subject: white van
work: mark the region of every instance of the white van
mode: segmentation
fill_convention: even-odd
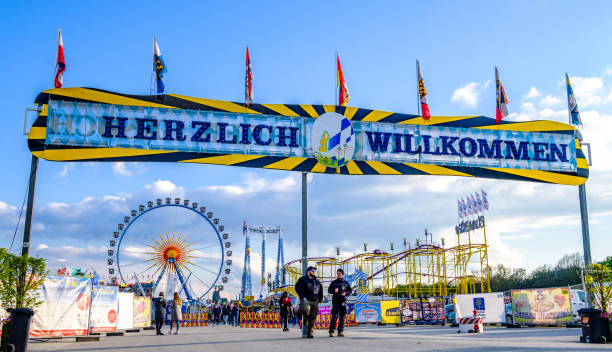
[[[579,313],[578,315],[578,310],[587,307],[586,299],[586,295],[584,290],[570,289],[573,322],[577,324],[581,324],[581,319]]]

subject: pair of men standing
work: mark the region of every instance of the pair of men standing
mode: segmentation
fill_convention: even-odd
[[[302,316],[302,338],[312,338],[315,321],[318,314],[318,305],[323,299],[322,285],[316,276],[316,267],[308,267],[307,274],[303,276],[296,282],[295,287],[296,292],[300,298],[299,309]],[[328,291],[332,296],[332,315],[329,330],[329,336],[332,337],[336,328],[336,322],[338,319],[338,336],[343,337],[344,319],[347,310],[346,303],[347,296],[351,294],[352,290],[350,285],[343,277],[344,273],[342,269],[337,269],[337,279],[330,284]]]

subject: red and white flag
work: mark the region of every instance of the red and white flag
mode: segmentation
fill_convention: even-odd
[[[428,104],[427,93],[424,83],[420,67],[419,61],[417,60],[418,83],[419,100],[421,107],[421,114],[424,120],[429,120],[431,115]]]
[[[508,115],[508,100],[504,89],[499,77],[498,70],[496,66],[495,68],[496,90],[496,124],[500,124],[501,120]]]
[[[58,29],[58,46],[57,59],[55,67],[55,71],[54,86],[56,88],[61,88],[63,83],[63,74],[66,68],[65,60],[64,55],[63,42],[61,34],[61,29]]]
[[[250,106],[253,102],[253,75],[251,66],[249,53],[248,46],[246,48],[246,63],[245,86],[245,104],[246,106]]]

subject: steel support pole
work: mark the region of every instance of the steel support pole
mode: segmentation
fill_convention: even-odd
[[[581,217],[582,229],[583,251],[584,260],[585,264],[585,268],[589,269],[588,268],[591,263],[591,252],[589,232],[588,217],[587,203],[586,196],[586,188],[585,184],[579,185],[579,196]]]
[[[302,274],[306,276],[307,262],[307,180],[308,172],[302,172],[302,186],[301,190],[302,202]]]
[[[22,256],[27,256],[29,255],[31,228],[33,213],[35,191],[36,185],[38,162],[38,157],[32,156],[28,190],[27,206],[26,211],[24,226],[24,232],[22,248]]]

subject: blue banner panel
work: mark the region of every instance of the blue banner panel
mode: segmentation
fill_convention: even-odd
[[[122,148],[185,152],[315,158],[327,167],[342,167],[352,160],[424,164],[467,167],[490,167],[550,171],[576,172],[576,148],[573,135],[533,132],[398,124],[356,121],[352,122],[338,113],[328,112],[315,119],[285,116],[131,106],[76,102],[50,101],[45,143],[49,145],[102,148]]]

